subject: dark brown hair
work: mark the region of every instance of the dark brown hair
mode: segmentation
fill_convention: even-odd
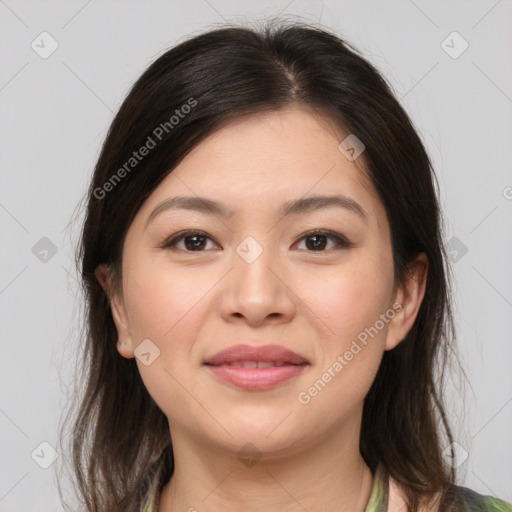
[[[124,512],[135,509],[149,482],[158,457],[165,452],[166,479],[173,473],[172,449],[167,419],[146,390],[134,359],[124,359],[116,350],[117,334],[110,310],[109,299],[93,273],[102,262],[112,266],[114,291],[121,291],[121,263],[124,238],[132,220],[147,197],[194,147],[224,124],[244,115],[302,105],[323,111],[366,145],[361,161],[385,208],[390,226],[396,283],[404,283],[410,261],[420,252],[427,254],[429,265],[425,296],[411,331],[395,349],[386,352],[364,405],[360,445],[361,454],[373,472],[380,462],[395,479],[404,486],[411,511],[438,491],[443,494],[455,479],[454,471],[444,463],[440,448],[453,442],[442,399],[442,374],[454,335],[450,302],[449,277],[442,241],[442,226],[434,171],[420,137],[386,81],[358,50],[339,37],[315,26],[272,20],[259,29],[234,26],[216,28],[185,41],[160,56],[137,80],[112,122],[97,163],[87,197],[87,208],[77,259],[86,301],[85,333],[81,357],[83,392],[75,400],[77,408],[70,434],[73,466],[78,491],[89,512]],[[135,151],[151,137],[156,141],[155,128],[167,125],[155,147],[134,166],[126,166]],[[173,115],[179,116],[179,122],[169,122]]]

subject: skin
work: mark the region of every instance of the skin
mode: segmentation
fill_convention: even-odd
[[[411,329],[424,295],[428,261],[423,253],[411,264],[411,276],[403,286],[395,285],[389,224],[382,203],[362,170],[361,157],[352,163],[337,148],[347,135],[326,115],[300,106],[281,111],[247,116],[231,122],[203,141],[167,176],[143,204],[128,231],[123,248],[121,293],[115,295],[110,284],[108,267],[101,265],[95,274],[111,299],[112,312],[120,339],[127,343],[118,349],[121,356],[131,359],[141,341],[149,338],[161,353],[148,367],[137,358],[138,369],[149,392],[168,419],[176,468],[162,495],[159,512],[186,511],[193,507],[202,512],[215,511],[364,511],[374,479],[358,450],[363,402],[378,369],[384,351],[393,349]],[[208,357],[239,342],[252,345],[279,344],[300,354],[311,363],[301,374],[267,391],[247,391],[221,381],[202,363]],[[368,343],[306,406],[297,400],[351,345],[357,335],[374,324],[397,301],[402,307]],[[351,197],[367,212],[367,222],[352,211],[336,206],[283,218],[276,213],[279,204],[305,196],[337,194]],[[159,214],[146,226],[147,217],[161,201],[177,195],[209,197],[235,211],[229,218],[190,210],[167,210]],[[200,251],[188,250],[182,238],[173,250],[160,247],[171,235],[186,229],[198,229],[209,234]],[[334,239],[322,238],[323,247],[316,251],[302,235],[312,229],[332,230],[349,240],[351,247],[339,247]],[[248,235],[256,239],[264,252],[249,264],[235,250]],[[236,454],[247,443],[252,443],[262,458],[249,468]],[[398,486],[391,484],[390,511],[403,507]]]

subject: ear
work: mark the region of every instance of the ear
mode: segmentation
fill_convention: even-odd
[[[405,338],[412,327],[415,321],[423,299],[425,294],[428,269],[428,259],[425,253],[419,253],[415,259],[408,266],[409,270],[404,285],[399,287],[396,292],[393,307],[396,315],[390,320],[386,340],[385,350],[390,350],[394,348]]]
[[[95,272],[96,277],[106,294],[109,301],[113,319],[115,324],[118,336],[117,342],[121,341],[126,342],[121,346],[117,343],[117,349],[121,355],[127,358],[134,358],[134,350],[132,338],[129,331],[126,310],[122,298],[117,294],[113,288],[112,283],[111,268],[106,264],[101,264],[96,267]]]

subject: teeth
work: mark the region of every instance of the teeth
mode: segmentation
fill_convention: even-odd
[[[258,362],[258,368],[269,368],[277,366],[282,366],[282,363],[281,365],[276,362]]]
[[[274,361],[276,362],[268,361],[239,361],[235,362],[226,364],[229,366],[249,368],[269,368],[283,366],[286,364],[282,361]]]
[[[243,362],[238,362],[232,363],[232,366],[235,366],[247,368],[257,368],[258,364],[257,362],[253,361],[247,361]]]

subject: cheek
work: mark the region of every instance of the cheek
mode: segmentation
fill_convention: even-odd
[[[136,347],[143,340],[150,339],[160,352],[157,358],[147,367],[137,357],[136,361],[141,377],[148,392],[162,410],[167,412],[175,410],[173,404],[180,403],[180,414],[190,409],[190,399],[182,385],[187,379],[187,368],[183,363],[190,360],[193,341],[197,339],[208,305],[205,296],[213,284],[212,279],[199,272],[178,272],[168,264],[135,257],[131,261],[127,261],[124,293],[130,330]]]
[[[353,271],[333,278],[320,291],[309,294],[309,300],[317,305],[315,313],[327,327],[325,336],[319,343],[320,350],[316,368],[298,397],[299,403],[307,406],[309,411],[318,417],[330,418],[347,415],[360,407],[375,378],[383,355],[388,323],[380,321],[380,316],[387,311],[391,288],[383,279],[381,274],[355,269]]]
[[[391,257],[378,259],[371,253],[362,251],[354,260],[344,268],[333,273],[323,286],[317,289],[311,286],[308,297],[317,307],[318,315],[329,328],[328,333],[322,344],[321,360],[318,370],[311,380],[311,387],[305,391],[311,399],[311,404],[318,414],[332,415],[334,410],[347,411],[359,406],[369,390],[377,373],[384,350],[385,339],[391,315],[387,316],[393,287],[393,271]],[[381,314],[386,318],[383,322]]]
[[[200,309],[196,307],[206,295],[212,284],[204,273],[189,271],[181,272],[160,258],[156,261],[143,256],[139,258],[133,258],[134,264],[128,262],[124,281],[126,286],[124,291],[131,332],[141,340],[147,338],[158,340],[159,343],[167,343],[175,337],[175,333],[181,331]]]
[[[377,261],[362,252],[355,255],[353,259],[345,265],[337,267],[333,267],[332,272],[309,276],[307,282],[303,283],[300,289],[300,297],[307,305],[310,311],[323,322],[323,331],[328,348],[341,349],[361,332],[374,325],[381,315],[386,312],[391,298],[393,283],[392,268],[389,263]]]

